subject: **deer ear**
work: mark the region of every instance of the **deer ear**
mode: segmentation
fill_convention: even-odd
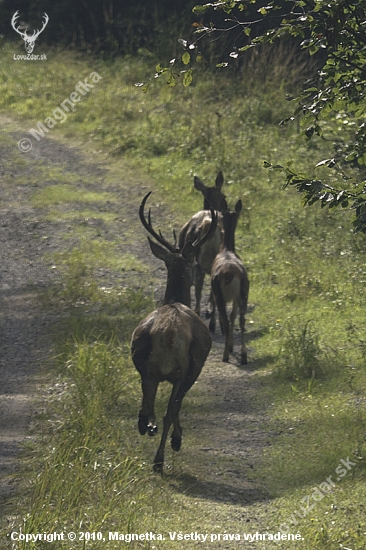
[[[238,200],[235,207],[235,212],[239,215],[242,209],[242,201],[240,200]]]
[[[202,181],[196,176],[194,178],[194,186],[196,189],[204,194],[205,194],[206,190],[206,187]]]
[[[148,239],[150,246],[152,252],[155,257],[164,261],[167,266],[168,264],[170,259],[171,253],[167,250],[153,241],[148,237]]]
[[[224,182],[224,179],[222,171],[219,171],[218,175],[217,175],[215,184],[217,188],[221,191],[221,188]]]
[[[192,264],[193,264],[195,257],[195,251],[194,247],[191,242],[187,242],[183,248],[182,253],[181,253],[183,258]]]

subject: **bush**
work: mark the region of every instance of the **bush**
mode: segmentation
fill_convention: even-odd
[[[288,380],[294,381],[305,380],[311,380],[321,377],[325,375],[330,365],[329,351],[324,350],[320,343],[320,336],[317,332],[311,325],[310,319],[304,326],[296,327],[289,327],[284,330],[283,338],[279,355],[278,374]]]

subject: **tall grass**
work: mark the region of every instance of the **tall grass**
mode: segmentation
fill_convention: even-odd
[[[306,380],[309,388],[314,380],[318,379],[330,374],[335,374],[336,367],[345,362],[345,358],[338,357],[332,350],[326,349],[321,345],[319,333],[314,330],[311,325],[311,321],[307,321],[303,326],[297,327],[292,324],[283,330],[284,334],[279,354],[277,373],[286,379],[293,381]]]
[[[37,437],[30,464],[31,487],[28,491],[27,510],[21,528],[26,533],[79,532],[83,531],[98,532],[116,531],[127,532],[136,529],[135,522],[141,512],[141,508],[148,509],[152,488],[142,457],[137,457],[131,425],[131,416],[138,388],[131,366],[126,358],[127,352],[115,341],[103,342],[70,342],[68,357],[65,363],[67,378],[57,384],[47,418],[40,418],[36,427]],[[100,548],[101,541],[90,541],[86,547]],[[47,547],[48,541],[36,544],[37,549]],[[14,548],[28,548],[28,544],[19,542]],[[119,543],[108,542],[109,548],[117,548]],[[56,547],[64,548],[66,543],[56,543]],[[77,542],[77,547],[84,547],[85,543]]]

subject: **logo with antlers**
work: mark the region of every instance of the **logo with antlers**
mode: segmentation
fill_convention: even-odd
[[[48,14],[44,13],[44,18],[43,25],[41,30],[35,30],[31,36],[28,36],[27,31],[27,25],[22,24],[17,27],[16,26],[19,15],[19,11],[16,11],[11,20],[11,24],[14,30],[21,36],[25,43],[25,48],[27,53],[32,53],[35,45],[35,41],[46,26],[49,20]],[[24,33],[19,29],[25,28]]]

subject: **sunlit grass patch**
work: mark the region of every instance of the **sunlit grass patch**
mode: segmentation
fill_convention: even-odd
[[[144,263],[140,261],[130,252],[119,252],[118,247],[119,243],[115,241],[108,241],[100,237],[96,237],[93,239],[81,239],[78,246],[70,250],[65,250],[52,256],[56,266],[58,265],[66,269],[75,267],[75,271],[84,273],[89,269],[96,269],[101,268],[125,271],[147,272],[148,268]]]
[[[77,189],[72,184],[59,184],[55,185],[50,185],[34,193],[32,199],[33,205],[37,207],[47,207],[60,204],[69,203],[94,203],[105,202],[113,198],[110,193],[103,193]]]
[[[55,263],[51,268],[61,271],[63,282],[61,287],[57,292],[58,297],[70,304],[77,302],[104,303],[112,300],[116,301],[124,292],[118,283],[113,287],[103,285],[103,271],[110,270],[121,272],[133,271],[140,274],[147,273],[148,267],[132,254],[127,252],[121,253],[117,247],[117,243],[97,238],[93,240],[81,240],[79,246],[53,255],[51,260]],[[102,273],[98,277],[99,269]]]
[[[268,481],[268,489],[275,495],[283,495],[295,488],[316,484],[317,480],[321,481],[328,475],[333,473],[340,460],[349,457],[356,465],[352,473],[352,478],[363,479],[366,473],[365,468],[366,464],[364,455],[365,449],[364,437],[366,422],[365,412],[356,408],[353,403],[346,403],[342,395],[333,398],[325,395],[321,396],[319,392],[310,399],[303,396],[293,404],[286,401],[276,415],[275,426],[281,425],[283,430],[280,436],[276,438],[276,442],[265,454],[263,463],[256,475],[261,476],[265,475]],[[268,475],[271,470],[270,481]]]
[[[97,209],[93,210],[81,209],[71,206],[70,209],[66,209],[64,205],[68,203],[64,203],[61,205],[56,205],[56,208],[48,210],[47,216],[47,220],[52,221],[60,221],[60,219],[67,221],[74,221],[87,224],[88,222],[92,223],[99,220],[103,221],[105,223],[112,223],[116,217],[115,213],[103,212]]]
[[[363,514],[362,503],[359,499],[359,488],[364,485],[366,477],[366,402],[360,389],[365,386],[366,378],[361,347],[351,353],[346,345],[337,351],[324,347],[327,336],[309,323],[297,327],[293,318],[286,329],[277,328],[281,336],[278,341],[280,353],[271,373],[262,378],[264,391],[272,402],[269,429],[276,434],[272,439],[270,447],[265,450],[262,462],[255,474],[258,479],[266,479],[266,485],[272,496],[282,496],[279,501],[274,500],[273,505],[279,509],[274,514],[279,525],[284,522],[300,531],[305,540],[315,548],[322,548],[325,540],[330,548],[336,548],[336,532],[340,542],[351,541],[355,548],[362,548],[363,533],[355,527]],[[333,515],[337,508],[345,507],[350,495],[353,502],[352,527],[344,516],[337,514],[336,528]],[[317,489],[329,476],[333,476],[334,491],[323,499]],[[291,521],[295,510],[301,511],[307,494],[315,508],[310,514],[295,515],[295,521]],[[342,460],[353,465],[345,469]]]
[[[306,547],[322,550],[326,548],[332,550],[336,550],[340,548],[351,548],[355,550],[363,550],[364,546],[365,528],[364,518],[365,506],[362,502],[362,496],[366,488],[366,480],[359,480],[356,487],[353,482],[351,472],[340,482],[336,481],[337,473],[333,477],[335,483],[330,492],[319,492],[322,482],[325,489],[327,483],[326,478],[319,478],[318,482],[311,486],[304,487],[293,491],[284,498],[277,498],[271,504],[268,511],[271,530],[276,532],[281,528],[290,532],[300,532],[303,539],[294,545],[294,550]],[[326,474],[328,478],[334,473],[334,467]],[[345,466],[341,463],[336,461],[332,467]]]

